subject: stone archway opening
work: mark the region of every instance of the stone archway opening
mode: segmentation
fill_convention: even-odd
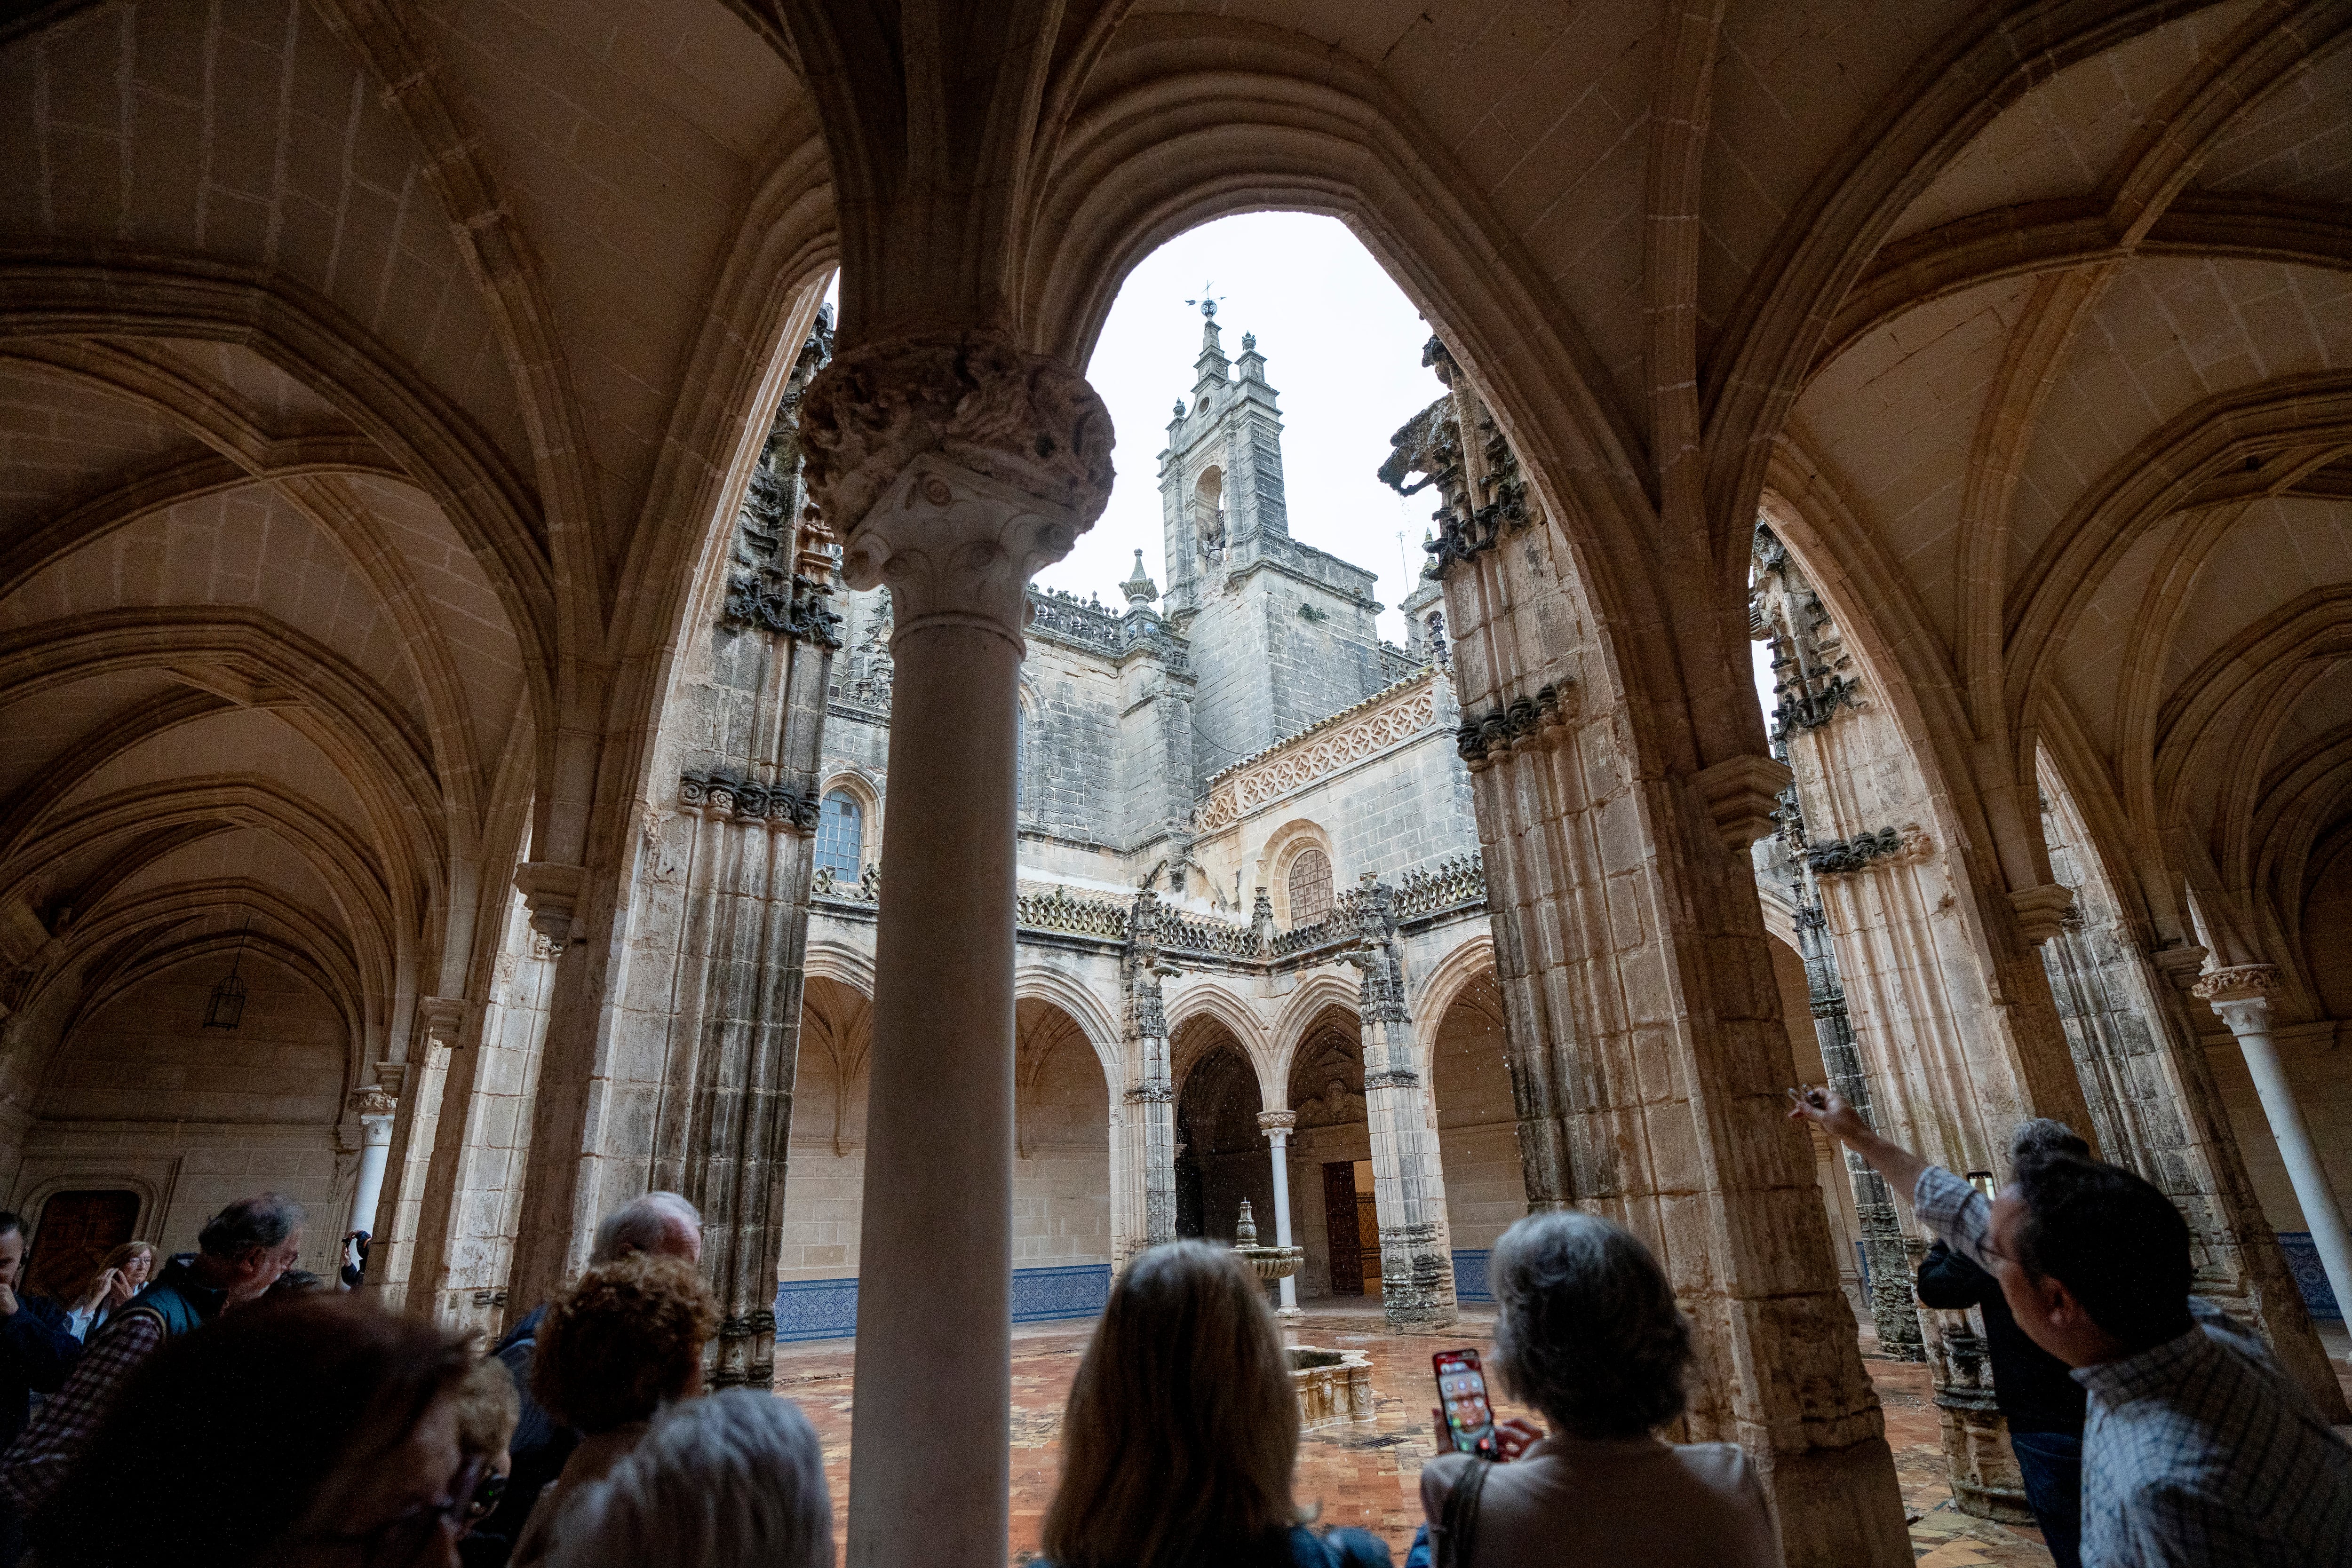
[[[1206,1038],[1178,1087],[1176,1103],[1176,1231],[1179,1236],[1233,1241],[1242,1201],[1248,1200],[1262,1227],[1273,1212],[1272,1173],[1256,1118],[1263,1105],[1255,1072],[1229,1032],[1204,1021],[1193,1027]]]
[[[1440,1162],[1444,1174],[1447,1218],[1457,1301],[1491,1301],[1486,1266],[1496,1239],[1528,1209],[1507,1043],[1504,1001],[1491,967],[1465,981],[1436,1024],[1431,1053],[1431,1075]]]
[[[1048,1001],[1024,997],[1015,1004],[1015,1138],[1013,1185],[1013,1321],[1019,1322],[1091,1315],[1108,1301],[1113,1242],[1110,1123],[1103,1068],[1083,1028],[1068,1012]]]
[[[1307,1026],[1293,1061],[1286,1094],[1297,1119],[1290,1146],[1296,1239],[1306,1253],[1299,1275],[1301,1298],[1380,1298],[1381,1261],[1360,1021],[1351,1010],[1334,1005],[1325,1009]]]

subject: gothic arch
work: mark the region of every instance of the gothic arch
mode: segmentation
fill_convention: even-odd
[[[1491,977],[1496,973],[1496,944],[1491,932],[1482,932],[1457,944],[1428,969],[1412,994],[1408,1011],[1414,1022],[1415,1055],[1426,1071],[1438,1030],[1444,1015],[1462,990],[1483,976]]]
[[[1275,902],[1277,919],[1286,926],[1296,926],[1301,923],[1291,907],[1289,879],[1292,869],[1302,853],[1311,849],[1321,852],[1330,870],[1334,898],[1346,884],[1340,860],[1329,831],[1318,822],[1297,817],[1273,831],[1255,861],[1255,886],[1265,886]]]
[[[830,979],[853,989],[870,1000],[875,991],[874,962],[870,954],[853,945],[814,937],[808,943],[803,970],[808,977]]]
[[[1193,980],[1179,990],[1171,984],[1173,994],[1164,1001],[1170,1040],[1187,1024],[1197,1019],[1209,1019],[1228,1031],[1250,1061],[1263,1063],[1267,1054],[1267,1030],[1254,1006],[1236,993],[1213,981]]]
[[[1268,1033],[1272,1049],[1262,1068],[1261,1079],[1269,1085],[1267,1104],[1287,1104],[1290,1074],[1301,1046],[1314,1032],[1323,1014],[1335,1008],[1355,1016],[1360,1001],[1360,987],[1351,969],[1342,974],[1327,970],[1307,977],[1285,1000]]]
[[[1044,964],[1017,965],[1014,977],[1014,999],[1032,999],[1049,1003],[1068,1016],[1087,1040],[1104,1074],[1108,1092],[1115,1102],[1125,1087],[1125,1071],[1120,1054],[1120,1030],[1118,1023],[1094,990],[1062,970]]]

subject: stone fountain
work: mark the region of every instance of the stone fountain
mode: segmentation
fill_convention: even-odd
[[[1293,1344],[1286,1349],[1303,1430],[1345,1422],[1370,1419],[1374,1413],[1367,1352],[1335,1350]],[[1243,1199],[1237,1221],[1234,1249],[1261,1281],[1272,1281],[1297,1274],[1304,1257],[1300,1247],[1260,1247],[1250,1200]],[[1282,1314],[1294,1322],[1298,1315],[1295,1308]]]

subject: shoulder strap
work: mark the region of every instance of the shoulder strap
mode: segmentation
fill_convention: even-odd
[[[1467,1568],[1472,1557],[1481,1495],[1491,1467],[1487,1461],[1473,1458],[1446,1496],[1433,1546],[1433,1568]]]

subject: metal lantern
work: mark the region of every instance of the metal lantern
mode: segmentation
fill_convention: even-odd
[[[246,935],[241,932],[239,944],[230,974],[217,982],[211,991],[204,1020],[204,1028],[237,1029],[247,997],[247,988],[237,973]]]

